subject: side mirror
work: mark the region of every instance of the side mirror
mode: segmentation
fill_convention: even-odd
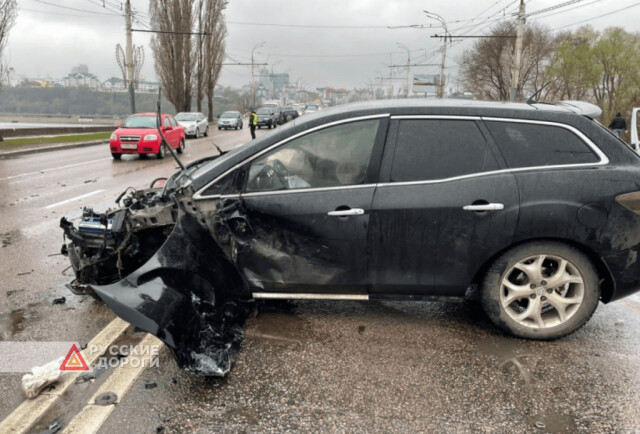
[[[122,126],[120,125],[116,125],[115,128],[118,129]]]
[[[167,126],[163,129],[166,131],[170,131],[173,130],[173,126]]]

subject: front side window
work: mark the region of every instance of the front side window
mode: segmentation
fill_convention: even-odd
[[[164,119],[163,127],[166,128],[170,126],[171,126],[170,118],[166,117]]]
[[[362,184],[368,168],[380,120],[366,120],[339,125],[314,132],[298,138],[260,157],[252,162],[249,169],[246,192],[272,191],[311,188],[323,188]]]
[[[498,145],[509,168],[516,168],[568,164],[574,164],[595,163],[599,162],[599,158],[586,143],[571,131],[565,128],[551,125],[491,121],[485,123]]]
[[[422,119],[400,120],[391,173],[391,182],[405,182],[443,179],[498,169],[492,153],[487,147],[485,139],[475,121],[470,120]]]

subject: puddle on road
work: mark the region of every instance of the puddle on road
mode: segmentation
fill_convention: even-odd
[[[248,337],[292,344],[296,344],[308,339],[312,334],[308,328],[307,323],[296,311],[296,303],[288,301],[270,301],[268,302],[262,302],[257,307],[257,316],[249,320],[245,326],[245,335]]]
[[[26,309],[17,309],[7,313],[0,315],[0,340],[4,341],[8,340],[24,329],[26,321],[32,318],[32,314],[28,313]]]
[[[491,336],[490,338],[477,341],[476,344],[481,352],[497,359],[501,370],[524,384],[530,384],[538,361],[540,357],[532,353],[524,343],[518,339],[506,337]]]
[[[577,431],[577,425],[573,417],[557,413],[550,412],[542,415],[533,416],[526,419],[529,426],[533,427],[533,432],[538,433],[569,433]]]
[[[18,241],[19,241],[20,236],[20,232],[19,230],[15,230],[10,232],[0,234],[0,240],[2,243],[2,248],[4,248],[12,245]]]

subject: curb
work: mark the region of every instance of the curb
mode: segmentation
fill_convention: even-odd
[[[103,144],[107,144],[110,142],[107,140],[99,140],[95,141],[76,143],[71,143],[56,145],[45,145],[23,149],[9,150],[0,150],[0,158],[10,157],[30,154],[42,152],[46,152],[69,149],[82,147],[93,146]]]

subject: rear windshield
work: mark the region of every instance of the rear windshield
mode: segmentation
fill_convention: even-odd
[[[192,114],[179,114],[176,116],[176,120],[181,121],[195,121],[196,119],[196,115]]]
[[[156,116],[143,116],[138,115],[134,116],[129,116],[121,126],[121,128],[156,128]]]

